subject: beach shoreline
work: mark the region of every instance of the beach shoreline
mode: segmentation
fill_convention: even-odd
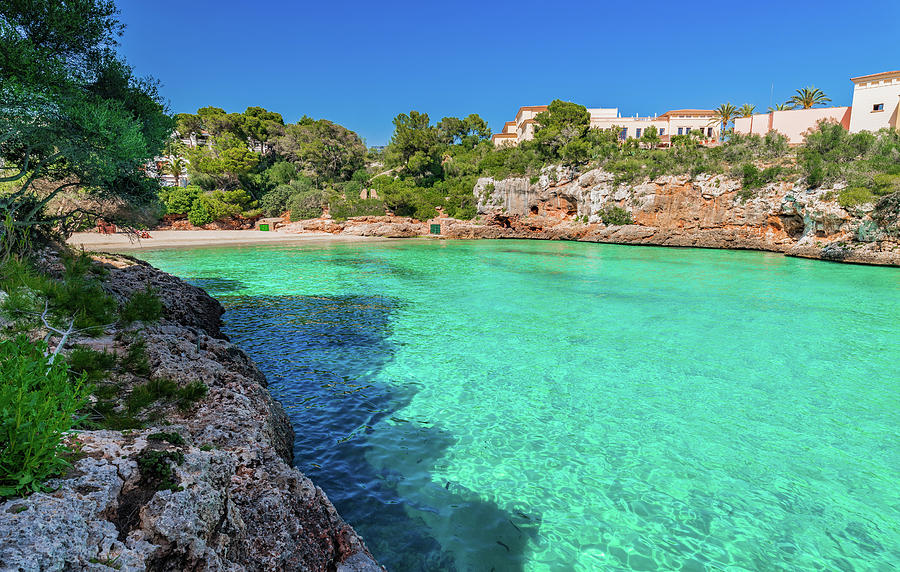
[[[74,233],[67,241],[68,245],[90,251],[107,251],[120,252],[170,248],[199,248],[244,246],[261,245],[280,245],[390,240],[382,237],[367,237],[352,235],[337,235],[325,232],[288,233],[275,231],[239,230],[161,230],[149,232],[151,238],[140,239],[132,235],[120,232],[113,234],[102,234],[95,232],[84,232]]]

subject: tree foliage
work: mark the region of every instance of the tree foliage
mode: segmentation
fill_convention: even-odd
[[[304,116],[298,123],[285,126],[283,135],[279,137],[275,143],[275,149],[278,154],[294,164],[308,175],[320,181],[346,181],[365,164],[366,148],[360,137],[353,131],[327,120],[317,120]]]
[[[796,94],[789,99],[788,103],[794,108],[805,109],[809,109],[819,105],[824,105],[832,101],[820,89],[813,87],[806,87],[801,89],[796,90]]]
[[[11,222],[11,228],[30,229],[39,225],[50,226],[72,215],[71,211],[47,215],[46,206],[61,193],[70,192],[97,200],[122,200],[132,204],[147,203],[155,195],[155,183],[144,174],[143,165],[162,150],[174,123],[166,114],[154,81],[135,77],[131,68],[115,55],[114,48],[122,30],[114,4],[106,0],[83,0],[63,4],[52,0],[8,1],[0,5],[0,140],[0,182],[14,183],[14,189],[0,197],[0,208]],[[5,242],[12,237],[7,230],[0,237]]]

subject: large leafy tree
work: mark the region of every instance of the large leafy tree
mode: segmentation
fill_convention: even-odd
[[[316,120],[304,116],[298,123],[284,126],[284,134],[276,139],[274,145],[276,152],[297,165],[317,180],[336,181],[345,181],[350,179],[354,172],[364,167],[367,149],[359,136],[351,130],[327,120]]]
[[[226,132],[211,138],[207,146],[192,149],[188,151],[189,168],[193,175],[200,174],[206,175],[212,178],[218,188],[229,190],[236,189],[240,184],[240,177],[248,174],[260,163],[260,155],[248,148],[246,141],[230,132]]]
[[[249,107],[241,116],[242,130],[248,139],[248,143],[265,155],[276,138],[284,134],[284,122],[280,113],[268,111],[261,107]]]
[[[441,142],[448,145],[458,144],[470,149],[476,146],[479,142],[490,138],[491,132],[486,121],[477,114],[470,114],[466,118],[462,119],[454,117],[445,117],[437,124],[438,137]]]
[[[191,146],[195,146],[196,136],[203,131],[203,123],[202,118],[197,114],[179,113],[174,116],[176,121],[176,130],[180,136],[191,141]]]
[[[7,245],[13,235],[39,227],[48,228],[73,215],[73,211],[46,213],[46,206],[62,193],[73,194],[85,200],[119,200],[132,205],[152,200],[158,185],[144,174],[143,165],[161,151],[173,127],[152,81],[136,78],[128,65],[116,57],[114,49],[122,29],[114,4],[108,0],[5,0],[0,6],[0,181],[6,190],[0,194],[0,213],[7,219],[0,240]]]
[[[410,173],[418,175],[437,174],[440,168],[439,130],[431,125],[428,113],[421,113],[413,110],[408,114],[402,113],[396,116],[393,121],[395,128],[389,147],[389,152],[397,154],[401,162]]]
[[[720,139],[723,139],[730,123],[740,116],[739,109],[729,102],[720,105],[714,110],[713,119],[709,125],[721,126],[720,135]]]
[[[547,156],[553,158],[561,157],[570,162],[574,160],[583,160],[589,147],[581,139],[588,131],[590,123],[590,114],[584,106],[560,100],[555,100],[549,105],[547,110],[537,115],[535,119],[538,125],[534,139]]]
[[[790,98],[788,102],[795,108],[804,109],[809,109],[819,105],[824,105],[832,101],[820,89],[813,87],[804,87],[804,88],[796,90],[796,94]]]

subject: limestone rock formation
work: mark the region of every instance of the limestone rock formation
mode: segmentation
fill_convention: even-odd
[[[834,201],[835,189],[802,189],[789,182],[774,183],[752,192],[742,190],[740,181],[723,176],[667,176],[637,183],[617,183],[613,174],[598,169],[579,174],[563,169],[556,169],[535,178],[479,179],[474,189],[482,224],[461,221],[447,227],[446,235],[456,238],[536,238],[651,245],[768,250],[799,256],[846,262],[900,265],[900,243],[885,234],[869,216],[865,208],[850,213]],[[612,227],[603,223],[599,212],[612,205],[630,212],[634,224]]]
[[[157,408],[158,421],[152,427],[131,431],[78,431],[69,438],[81,448],[67,475],[50,483],[50,491],[7,500],[0,505],[0,570],[141,570],[309,570],[368,571],[381,570],[353,529],[343,521],[322,490],[291,465],[293,432],[287,417],[265,388],[265,378],[244,352],[223,338],[220,329],[221,306],[206,293],[148,265],[122,257],[105,258],[111,269],[103,287],[117,298],[125,299],[148,283],[160,293],[166,315],[159,323],[140,327],[151,371],[147,378],[172,380],[181,387],[199,380],[208,388],[208,394],[188,409],[173,406]],[[78,340],[86,345],[124,352],[122,336],[107,335],[102,338]]]

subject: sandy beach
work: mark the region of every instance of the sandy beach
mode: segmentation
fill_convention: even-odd
[[[269,244],[293,244],[317,242],[340,242],[374,240],[386,240],[381,238],[353,236],[314,232],[298,234],[273,231],[268,232],[252,230],[195,230],[181,231],[149,231],[151,238],[139,239],[132,235],[121,233],[107,235],[94,232],[75,233],[67,241],[69,245],[95,251],[129,251],[145,249],[233,246]]]

